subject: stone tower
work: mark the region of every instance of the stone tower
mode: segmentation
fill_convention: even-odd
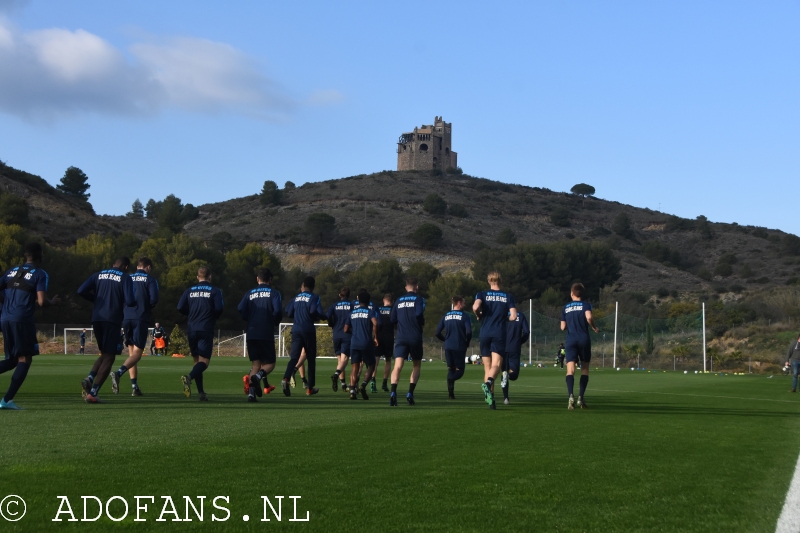
[[[398,140],[397,155],[397,170],[427,170],[436,169],[445,170],[450,167],[457,168],[457,153],[452,150],[451,142],[452,134],[452,124],[444,122],[441,116],[436,116],[433,125],[424,125],[418,128],[414,128],[413,132],[403,133]]]

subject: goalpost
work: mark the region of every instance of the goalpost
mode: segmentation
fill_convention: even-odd
[[[314,323],[317,334],[317,358],[332,358],[336,356],[335,354],[331,355],[333,351],[332,336],[332,330],[327,323]],[[277,357],[290,357],[291,337],[291,331],[292,323],[280,323],[277,338],[278,348],[277,346]]]
[[[79,346],[79,338],[80,332],[85,331],[87,332],[86,341],[87,345],[94,342],[93,339],[93,328],[91,327],[82,328],[64,328],[63,338],[64,340],[64,355],[68,354],[68,347],[71,343]],[[69,332],[76,332],[77,335],[74,335],[76,338],[75,342],[68,341]],[[154,328],[148,328],[148,337],[149,339],[152,335]],[[121,335],[122,337],[122,330]]]

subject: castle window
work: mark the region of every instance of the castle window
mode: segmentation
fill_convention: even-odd
[[[428,149],[428,145],[423,143],[424,144],[419,145],[419,150],[422,152],[426,152]]]
[[[449,154],[450,153],[450,149],[446,147],[445,150],[445,154]]]

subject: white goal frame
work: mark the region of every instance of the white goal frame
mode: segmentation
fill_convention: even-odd
[[[243,341],[243,352],[242,356],[246,358],[247,356],[246,333],[220,341],[217,342],[217,356],[220,357],[220,345],[221,345],[227,342],[233,341],[241,338]]]
[[[93,327],[88,327],[84,328],[81,327],[77,328],[64,328],[63,334],[64,346],[64,354],[67,355],[68,346],[67,341],[67,331],[76,331],[80,332],[86,330],[88,334],[87,343],[94,342],[92,339],[93,335]],[[148,339],[152,334],[154,328],[148,328]]]
[[[278,341],[278,346],[277,357],[290,357],[290,353],[287,352],[287,348],[284,339],[283,332],[287,329],[292,327],[294,323],[280,323],[277,337]],[[313,325],[317,328],[323,327],[327,328],[330,326],[326,323],[316,323]],[[317,359],[326,358],[330,358],[328,359],[337,358],[334,356],[319,356],[318,354]]]

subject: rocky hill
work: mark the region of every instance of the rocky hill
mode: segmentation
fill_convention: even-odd
[[[326,265],[350,272],[366,261],[395,257],[402,264],[425,260],[444,272],[469,271],[477,251],[517,243],[545,243],[571,239],[607,242],[623,262],[619,288],[650,293],[714,291],[731,295],[775,285],[795,284],[800,276],[800,238],[777,230],[678,218],[667,214],[595,198],[488,180],[461,174],[389,171],[320,182],[283,190],[279,204],[264,204],[259,194],[199,206],[199,216],[182,230],[219,249],[255,241],[279,256],[287,267],[297,266],[310,273]],[[68,246],[90,233],[112,234],[131,233],[144,240],[158,228],[156,221],[147,218],[96,216],[87,204],[66,197],[39,177],[0,164],[0,192],[24,199],[28,207],[26,229],[57,246]],[[423,223],[433,224],[442,231],[442,242],[434,246],[420,247],[410,235]],[[324,237],[309,231],[308,217],[322,212],[336,219]],[[429,195],[438,195],[444,202],[425,204]]]

